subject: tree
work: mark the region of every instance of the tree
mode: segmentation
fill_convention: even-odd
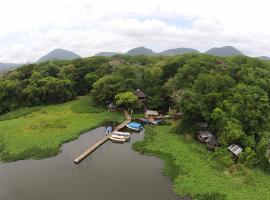
[[[135,94],[131,92],[123,92],[125,93],[120,93],[115,96],[116,101],[116,105],[118,106],[122,106],[128,109],[129,110],[131,110],[139,105],[139,102],[137,96],[133,95]]]
[[[240,122],[234,119],[228,119],[225,124],[224,129],[221,133],[219,137],[220,142],[224,145],[228,146],[229,144],[234,143],[240,140],[240,139],[244,134],[242,127]]]
[[[105,105],[114,100],[115,95],[123,92],[126,91],[127,86],[124,83],[124,78],[118,75],[107,75],[99,79],[92,85],[93,89],[92,89],[91,93],[95,101],[100,104]]]

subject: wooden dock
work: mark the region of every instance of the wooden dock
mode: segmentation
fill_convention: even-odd
[[[78,164],[79,163],[85,158],[98,148],[100,146],[104,143],[109,139],[110,135],[107,135],[107,136],[103,138],[103,139],[96,143],[88,149],[74,160],[74,163]]]
[[[99,147],[107,141],[108,141],[110,136],[112,135],[110,134],[106,136],[96,143],[89,148],[83,153],[74,160],[74,163],[78,164],[79,163],[85,158],[93,152]],[[131,118],[129,114],[127,113],[129,112],[124,111],[125,116],[127,120],[120,124],[116,127],[115,127],[114,131],[118,131],[125,127],[130,121],[131,123]]]

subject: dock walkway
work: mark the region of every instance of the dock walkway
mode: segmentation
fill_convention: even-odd
[[[74,163],[78,164],[79,163],[85,158],[93,152],[99,147],[107,141],[108,141],[108,140],[111,135],[112,134],[109,134],[93,145],[84,152],[81,155],[74,159]],[[124,109],[124,113],[126,120],[127,121],[122,122],[122,123],[115,127],[114,131],[118,131],[125,127],[130,121],[131,123],[131,117],[127,111],[125,110]]]

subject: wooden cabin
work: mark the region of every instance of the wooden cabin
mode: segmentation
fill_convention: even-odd
[[[201,142],[205,143],[208,138],[211,138],[215,136],[210,132],[208,131],[198,131],[197,135],[197,139]]]
[[[240,156],[239,155],[243,150],[240,145],[235,144],[231,144],[228,148],[229,151],[236,157]]]
[[[110,103],[107,107],[109,112],[115,112],[117,108],[115,104],[114,103]]]

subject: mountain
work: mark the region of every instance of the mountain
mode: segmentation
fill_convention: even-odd
[[[21,64],[9,63],[1,63],[0,61],[0,72],[3,72],[14,69],[20,66],[21,66]]]
[[[187,48],[177,48],[175,49],[169,49],[159,53],[161,55],[179,55],[187,53],[201,53],[195,49]]]
[[[260,56],[262,57],[258,57],[258,59],[270,61],[270,57],[264,56]]]
[[[114,52],[101,52],[96,54],[94,55],[96,56],[100,56],[109,57],[120,54],[122,53]]]
[[[40,58],[37,62],[42,62],[52,60],[71,60],[76,59],[81,57],[77,54],[71,51],[70,51],[63,49],[56,49],[52,51],[46,55]]]
[[[244,55],[244,54],[235,48],[231,46],[223,46],[225,47],[218,48],[216,47],[209,50],[204,53],[207,54],[218,56],[224,57],[228,56],[243,55]]]
[[[138,48],[134,48],[126,52],[127,55],[135,55],[133,56],[140,55],[153,55],[156,53],[154,52],[150,49],[148,49],[144,47],[136,47]]]

